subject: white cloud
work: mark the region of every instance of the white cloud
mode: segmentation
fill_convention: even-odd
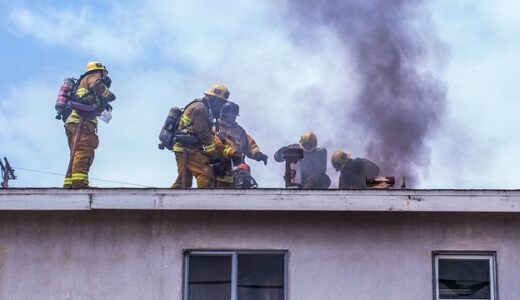
[[[17,28],[19,30],[23,33],[27,33],[31,32],[35,22],[33,15],[26,9],[20,8],[16,9],[15,9],[10,13],[10,17],[12,21]]]
[[[85,52],[94,57],[104,57],[116,61],[131,61],[142,57],[147,35],[146,26],[134,26],[132,31],[127,31],[125,24],[117,23],[98,15],[89,7],[59,8],[48,8],[43,11],[20,7],[15,9],[9,14],[14,30],[24,35],[28,35],[49,44],[67,48],[71,50]]]

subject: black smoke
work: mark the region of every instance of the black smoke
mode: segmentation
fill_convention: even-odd
[[[357,141],[351,141],[364,145],[365,156],[379,165],[384,175],[407,176],[408,184],[412,186],[416,183],[420,170],[427,168],[430,162],[430,155],[427,143],[428,138],[438,127],[445,110],[446,96],[445,86],[428,70],[428,64],[439,62],[438,58],[444,55],[441,44],[436,36],[428,12],[427,1],[397,0],[289,0],[288,11],[297,23],[297,35],[303,37],[314,29],[325,26],[333,30],[345,47],[342,53],[338,53],[338,59],[348,59],[354,62],[357,73],[354,78],[359,78],[359,91],[344,119],[358,127]],[[346,72],[345,76],[353,77]]]

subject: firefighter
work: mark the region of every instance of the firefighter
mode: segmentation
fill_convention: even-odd
[[[72,111],[65,121],[65,130],[71,152],[71,156],[68,170],[64,182],[64,188],[89,188],[88,172],[93,162],[95,149],[98,147],[97,124],[98,123],[97,116],[105,110],[111,111],[112,107],[109,103],[115,100],[115,95],[110,91],[111,81],[106,68],[101,62],[93,61],[86,64],[86,72],[81,76],[77,86],[74,99],[71,103]]]
[[[339,189],[366,189],[366,177],[378,176],[380,169],[375,163],[365,158],[352,158],[350,153],[341,151],[335,151],[331,158],[331,162],[336,171],[341,172],[338,185]]]
[[[222,107],[216,128],[216,137],[220,142],[229,147],[222,150],[222,158],[223,174],[216,177],[216,188],[232,188],[234,185],[233,168],[244,162],[246,156],[251,159],[264,162],[264,166],[267,164],[268,156],[261,152],[259,147],[254,140],[236,121],[237,116],[239,116],[239,106],[235,103],[230,101]]]
[[[280,162],[285,161],[284,156],[284,152],[288,149],[303,149],[303,157],[301,160],[301,187],[311,189],[327,189],[331,183],[330,177],[326,174],[327,160],[327,150],[322,147],[318,147],[318,143],[316,135],[312,132],[308,131],[302,135],[298,144],[292,144],[281,148],[274,154],[275,161]]]
[[[212,129],[216,120],[219,116],[221,108],[227,101],[230,94],[228,88],[221,84],[215,84],[207,91],[201,99],[196,99],[187,105],[181,117],[177,130],[180,135],[185,135],[189,137],[195,137],[196,143],[183,142],[178,138],[179,142],[173,145],[173,149],[176,159],[178,170],[178,175],[175,181],[172,185],[172,188],[184,188],[192,186],[193,177],[195,177],[198,188],[214,188],[214,168],[219,169],[219,162],[214,141],[214,137]]]

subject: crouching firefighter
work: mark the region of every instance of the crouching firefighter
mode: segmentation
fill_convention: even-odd
[[[212,129],[219,115],[221,107],[226,103],[230,93],[226,86],[219,84],[215,84],[205,93],[203,99],[196,99],[187,105],[183,110],[178,122],[177,130],[174,144],[172,149],[175,154],[178,171],[178,175],[171,188],[187,188],[192,186],[193,177],[195,177],[198,188],[214,188],[214,168],[219,168],[219,161],[216,151]]]
[[[58,102],[55,107],[64,121],[66,134],[70,151],[70,157],[69,164],[64,183],[64,188],[88,188],[89,184],[88,173],[94,159],[94,153],[99,143],[97,132],[98,116],[112,110],[110,103],[116,99],[115,95],[110,91],[111,79],[107,76],[108,72],[105,66],[99,62],[93,61],[86,64],[86,72],[76,81],[71,81],[70,91],[66,97],[60,92],[59,98],[68,100],[61,103],[65,105],[58,110]]]
[[[327,189],[331,183],[330,177],[326,174],[327,162],[327,152],[326,148],[318,146],[317,136],[312,132],[307,132],[302,135],[298,144],[290,144],[279,149],[274,156],[275,161],[280,162],[286,162],[286,170],[284,178],[286,183],[286,187],[310,189]]]
[[[379,175],[380,169],[375,163],[365,158],[353,158],[349,152],[339,150],[334,152],[331,158],[331,162],[336,171],[341,173],[338,184],[338,189],[366,189],[367,187],[366,181],[368,177],[374,177]]]
[[[250,168],[244,161],[245,157],[258,161],[262,161],[266,166],[268,156],[261,152],[259,147],[254,140],[236,121],[237,116],[239,116],[239,106],[235,103],[230,101],[222,107],[218,121],[216,125],[216,139],[226,146],[223,151],[219,151],[221,154],[222,174],[216,174],[216,188],[253,188],[257,187],[256,181],[251,177]]]

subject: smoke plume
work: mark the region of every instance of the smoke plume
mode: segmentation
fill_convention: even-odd
[[[351,59],[356,68],[358,81],[358,92],[354,99],[344,99],[350,102],[351,109],[344,114],[347,123],[338,125],[358,127],[357,143],[364,145],[364,156],[380,165],[382,175],[407,176],[408,186],[416,185],[420,170],[428,167],[430,155],[426,140],[438,126],[445,107],[446,98],[444,85],[427,70],[429,64],[438,62],[442,53],[439,40],[435,35],[426,6],[427,2],[422,0],[375,0],[369,1],[347,0],[290,0],[288,9],[299,24],[297,33],[303,37],[310,30],[325,26],[332,29],[346,48],[338,55],[338,59]],[[362,153],[352,153],[356,156],[362,156]],[[346,72],[345,76],[353,76]]]

